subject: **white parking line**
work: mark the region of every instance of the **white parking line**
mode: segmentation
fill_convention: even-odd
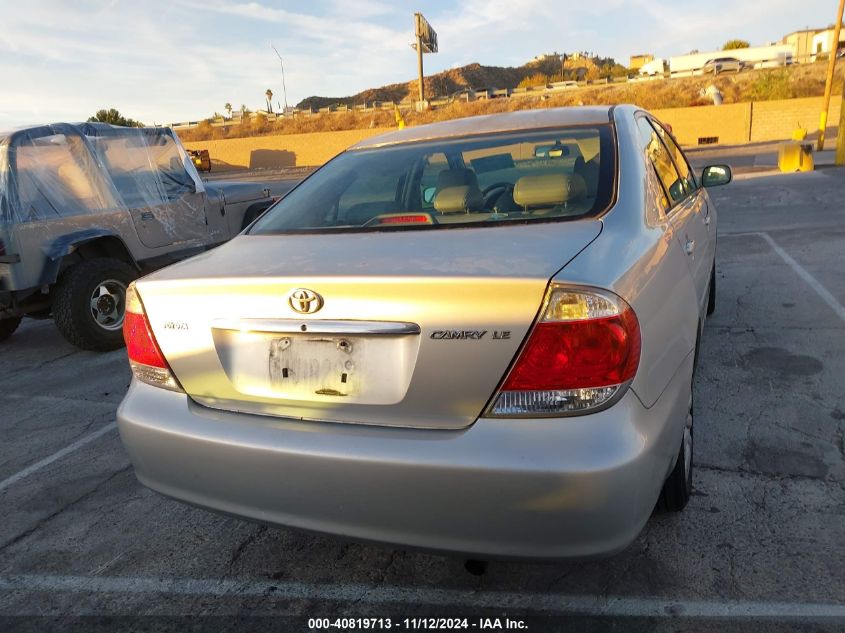
[[[112,422],[94,432],[81,438],[75,442],[51,455],[29,466],[5,479],[0,482],[0,491],[1,491],[56,461],[97,439],[116,428],[116,422]]]
[[[799,264],[782,248],[774,241],[768,233],[763,232],[758,233],[786,263],[829,305],[841,320],[845,321],[845,309],[829,291],[804,268]]]
[[[135,577],[95,577],[64,575],[27,574],[0,577],[0,590],[15,591],[126,594],[154,594],[221,597],[269,596],[283,600],[302,599],[319,601],[358,602],[369,604],[397,604],[439,606],[461,609],[506,608],[555,614],[633,617],[702,617],[771,618],[804,620],[812,618],[845,618],[845,605],[820,603],[684,600],[650,597],[542,594],[530,594],[522,592],[484,592],[418,587],[373,586],[357,584],[318,584],[250,579],[210,579]]]
[[[768,233],[764,232],[731,233],[720,234],[720,236],[730,237],[755,235],[760,237],[766,241],[769,245],[784,261],[788,265],[792,268],[794,272],[806,282],[835,313],[841,320],[845,321],[845,309],[829,291],[814,277],[785,251],[782,247],[778,245]]]

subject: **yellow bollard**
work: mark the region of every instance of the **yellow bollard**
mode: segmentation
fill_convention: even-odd
[[[406,127],[406,123],[403,116],[400,111],[397,104],[394,103],[394,113],[396,122],[398,126],[398,129],[402,130]]]
[[[781,172],[805,172],[814,170],[814,161],[812,155],[812,146],[809,144],[803,144],[796,142],[787,142],[779,146],[778,157],[778,167]]]

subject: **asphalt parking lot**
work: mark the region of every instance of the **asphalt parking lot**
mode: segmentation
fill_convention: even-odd
[[[841,630],[845,625],[845,251],[845,170],[826,169],[807,174],[755,176],[713,191],[720,215],[717,266],[717,311],[707,323],[695,393],[696,465],[694,497],[684,514],[655,514],[637,541],[623,553],[606,560],[547,564],[493,561],[480,577],[467,572],[461,559],[358,543],[253,524],[189,507],[150,492],[137,483],[114,424],[115,411],[131,378],[123,351],[101,355],[78,351],[65,342],[50,321],[28,321],[0,349],[0,628],[8,630],[30,623],[12,616],[298,616],[288,622],[291,630],[307,630],[306,618],[332,616],[403,618],[418,615],[514,617],[580,615],[584,624],[599,627],[597,616],[617,617],[614,630],[725,630],[728,624],[753,630]],[[212,621],[227,630],[243,630],[244,624],[222,619]],[[149,619],[143,631],[166,627],[168,619]]]

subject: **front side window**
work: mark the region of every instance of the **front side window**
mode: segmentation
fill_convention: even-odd
[[[434,153],[426,158],[426,163],[422,171],[420,182],[420,191],[422,206],[424,210],[432,210],[434,206],[433,198],[436,191],[437,179],[440,173],[449,169],[448,159],[444,153]]]
[[[186,169],[176,141],[170,135],[149,133],[145,130],[121,130],[119,134],[111,134],[90,138],[122,198],[128,207],[156,206],[179,197],[192,190],[192,180]]]
[[[615,181],[615,148],[611,125],[590,126],[481,136],[348,151],[324,166],[272,208],[251,229],[250,234],[308,231],[353,231],[404,228],[427,229],[533,221],[566,220],[598,215],[611,204]]]

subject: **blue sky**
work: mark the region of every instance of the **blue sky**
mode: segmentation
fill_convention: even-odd
[[[279,62],[269,45],[274,44],[284,56],[288,101],[292,105],[308,95],[343,96],[371,87],[412,79],[416,72],[415,54],[411,49],[413,11],[422,10],[439,34],[440,53],[426,56],[426,73],[474,62],[492,65],[519,65],[541,52],[587,50],[625,62],[632,53],[648,52],[667,57],[697,48],[703,51],[719,47],[727,39],[739,37],[760,45],[778,39],[794,29],[828,26],[835,18],[835,0],[580,0],[576,2],[545,0],[466,0],[462,2],[389,0],[142,0],[81,1],[77,0],[0,0],[0,128],[38,122],[85,119],[99,108],[116,107],[126,115],[152,124],[204,118],[230,102],[236,107],[262,108],[265,89],[271,88],[281,102],[282,90]]]

